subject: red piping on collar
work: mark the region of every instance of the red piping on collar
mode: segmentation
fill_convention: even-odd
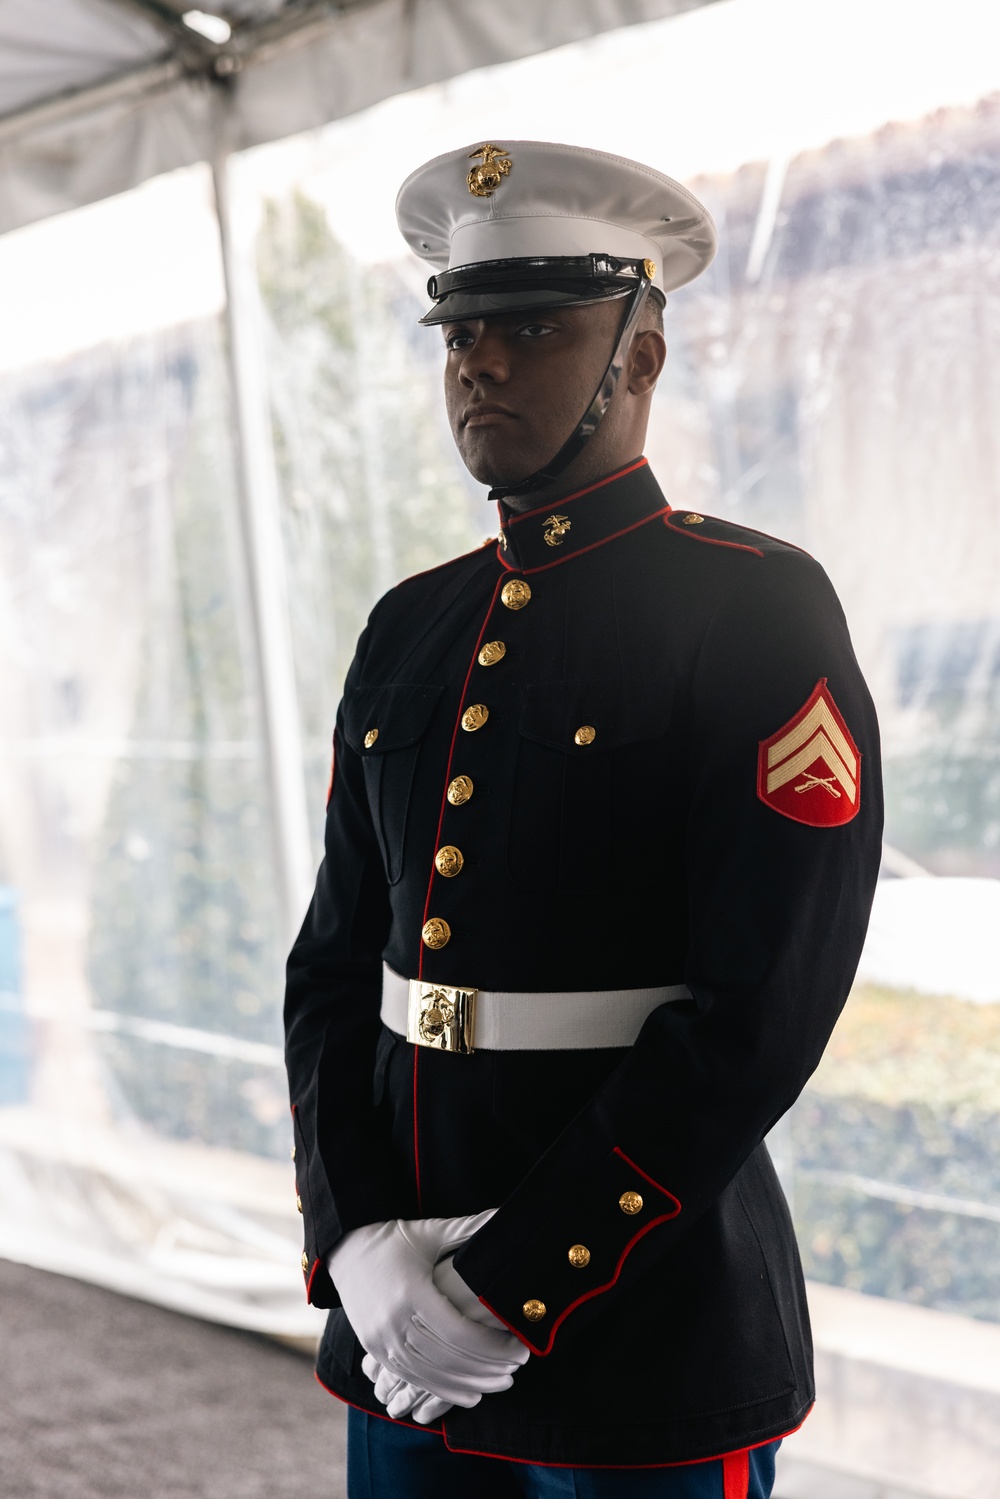
[[[633,1170],[674,1204],[673,1210],[653,1218],[638,1231],[628,1242],[619,1257],[613,1276],[605,1283],[589,1290],[565,1307],[555,1320],[549,1332],[548,1340],[544,1348],[533,1344],[521,1329],[515,1327],[482,1296],[478,1298],[489,1311],[507,1326],[512,1333],[534,1353],[542,1358],[551,1352],[558,1329],[571,1312],[586,1301],[610,1290],[618,1280],[628,1255],[642,1237],[658,1225],[673,1219],[681,1212],[682,1206],[679,1199],[640,1168],[617,1146],[612,1151]]]
[[[498,559],[507,571],[519,573],[526,576],[536,574],[575,559],[614,540],[619,538],[658,518],[666,519],[671,512],[671,507],[667,506],[663,509],[656,511],[624,528],[586,546],[555,559],[551,562],[531,568],[515,568],[506,560],[500,547],[497,548]]]
[[[553,501],[553,505],[565,505],[635,471],[644,466],[648,466],[648,459],[644,456],[631,464],[597,481],[593,484],[562,498]],[[513,516],[504,526],[501,513],[501,529],[506,529],[528,519],[534,518],[536,511],[545,507],[537,506]]]

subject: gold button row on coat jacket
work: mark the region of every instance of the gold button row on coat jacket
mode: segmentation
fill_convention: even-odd
[[[499,662],[505,656],[507,647],[504,641],[489,641],[480,649],[477,660],[482,667],[489,667]]]
[[[464,805],[473,796],[474,784],[471,778],[466,775],[459,775],[450,782],[447,791],[447,798],[450,804],[454,806]]]
[[[585,1268],[589,1265],[591,1258],[591,1253],[587,1247],[581,1244],[575,1244],[568,1250],[568,1258],[570,1265],[574,1268]]]
[[[532,592],[529,584],[521,579],[510,579],[502,588],[500,597],[503,604],[511,610],[519,610],[526,606],[532,597]]]
[[[476,703],[469,706],[462,715],[461,726],[467,732],[475,732],[484,726],[489,717],[489,709],[485,704]]]
[[[446,878],[453,878],[461,872],[464,866],[464,857],[460,849],[453,845],[445,845],[439,849],[435,857],[435,866],[439,874]]]
[[[585,746],[593,743],[596,737],[596,729],[590,725],[583,725],[576,730],[574,737],[574,742],[579,746]]]
[[[445,947],[451,938],[451,929],[447,921],[442,918],[432,917],[424,924],[421,935],[423,943],[432,950],[439,950]]]
[[[379,729],[374,727],[366,732],[363,741],[365,748],[371,748],[376,742],[379,736]]]
[[[522,1308],[525,1318],[531,1322],[537,1322],[545,1317],[547,1310],[545,1303],[537,1299],[531,1298],[524,1303]]]
[[[619,1206],[624,1213],[631,1216],[641,1212],[643,1205],[643,1199],[641,1195],[634,1191],[626,1191],[619,1197]]]

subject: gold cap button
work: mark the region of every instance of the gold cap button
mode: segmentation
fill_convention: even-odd
[[[582,725],[576,732],[574,736],[574,742],[579,746],[585,746],[590,744],[596,739],[596,731],[594,727],[590,725]]]
[[[452,845],[447,845],[440,848],[435,857],[435,866],[439,874],[447,878],[452,878],[460,873],[464,865],[464,856],[458,848]]]
[[[463,714],[461,720],[462,728],[468,732],[473,732],[481,728],[486,722],[489,716],[489,711],[485,704],[476,703],[467,708]]]
[[[379,736],[379,732],[378,728],[372,728],[365,734],[363,743],[366,748],[371,748],[376,742]]]
[[[436,950],[444,948],[450,940],[451,934],[451,929],[447,921],[441,918],[430,918],[424,925],[422,929],[422,941],[429,949]]]
[[[485,667],[495,664],[501,660],[506,655],[506,644],[502,641],[492,641],[486,643],[479,652],[478,659],[479,664]]]
[[[646,276],[650,281],[654,280],[657,272],[657,268],[656,264],[652,259],[646,258],[643,263]]]
[[[581,1244],[575,1244],[568,1250],[568,1259],[571,1266],[575,1268],[584,1268],[589,1265],[591,1258],[591,1254],[588,1248]]]
[[[519,579],[512,579],[507,582],[501,591],[501,602],[510,609],[518,610],[524,607],[530,600],[532,595],[530,586],[526,581]]]
[[[303,1213],[303,1206],[301,1197],[297,1193],[296,1198],[296,1203],[297,1209],[300,1214]]]
[[[685,516],[683,523],[686,525],[696,525],[704,522],[704,518],[701,514],[692,513]]]
[[[303,1252],[301,1259],[301,1267],[304,1273],[309,1271],[309,1258],[307,1253]]]
[[[450,804],[454,806],[462,805],[472,797],[474,786],[472,779],[465,775],[459,775],[450,782],[447,791],[447,798]]]
[[[625,1191],[619,1199],[619,1205],[622,1211],[628,1215],[634,1215],[640,1212],[643,1206],[643,1199],[641,1195],[634,1191]]]
[[[547,1310],[546,1305],[541,1301],[537,1299],[529,1299],[523,1305],[523,1313],[526,1319],[532,1322],[537,1322],[545,1317]]]

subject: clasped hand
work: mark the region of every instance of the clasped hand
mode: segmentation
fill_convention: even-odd
[[[347,1233],[326,1261],[349,1320],[367,1355],[362,1366],[374,1383],[376,1396],[394,1418],[407,1414],[423,1425],[437,1419],[454,1404],[471,1409],[486,1394],[510,1388],[515,1371],[529,1358],[529,1350],[484,1308],[454,1269],[450,1256],[492,1216],[494,1210],[462,1218],[399,1220],[365,1226]]]

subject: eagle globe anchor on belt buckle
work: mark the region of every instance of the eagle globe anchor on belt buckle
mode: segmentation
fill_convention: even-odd
[[[460,1054],[470,1054],[474,1049],[475,1006],[478,990],[410,980],[408,995],[407,1039],[409,1043]]]

